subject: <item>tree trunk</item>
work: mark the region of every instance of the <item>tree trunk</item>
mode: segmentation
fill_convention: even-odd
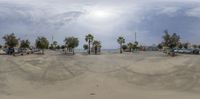
[[[90,39],[89,41],[89,46],[88,44],[89,48],[88,54],[90,54]]]
[[[95,54],[97,54],[97,47],[95,45]]]
[[[73,50],[73,55],[75,55],[74,48]]]
[[[44,49],[42,49],[42,54],[44,54]]]
[[[120,53],[122,53],[122,44],[120,44]]]
[[[101,48],[99,48],[99,51],[101,55]]]

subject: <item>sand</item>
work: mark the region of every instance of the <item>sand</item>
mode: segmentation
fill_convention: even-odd
[[[200,69],[199,65],[200,61],[200,56],[196,55],[180,55],[176,57],[169,57],[160,52],[143,52],[133,53],[113,54],[105,53],[101,55],[85,55],[78,53],[74,56],[64,55],[58,51],[46,51],[46,55],[38,55],[16,56],[17,57],[1,55],[0,58],[0,99],[199,99],[200,97],[199,92],[200,94]]]

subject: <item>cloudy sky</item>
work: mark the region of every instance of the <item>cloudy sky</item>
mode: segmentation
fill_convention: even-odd
[[[162,39],[163,31],[167,29],[171,33],[178,33],[181,37],[183,42],[190,42],[196,44],[200,44],[200,2],[197,0],[0,0],[0,37],[2,38],[3,35],[14,32],[16,35],[22,39],[28,39],[33,42],[37,36],[46,36],[51,41],[52,35],[55,40],[59,42],[59,44],[63,44],[63,40],[65,37],[74,36],[79,38],[80,42],[79,49],[85,43],[84,38],[86,34],[90,33],[94,35],[96,40],[100,40],[102,42],[103,48],[119,48],[116,40],[118,36],[123,36],[126,38],[126,42],[134,42],[134,33],[137,32],[137,40],[143,45],[150,45],[159,43]],[[1,38],[0,43],[4,43]]]

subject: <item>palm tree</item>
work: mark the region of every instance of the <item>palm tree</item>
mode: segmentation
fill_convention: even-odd
[[[93,35],[89,34],[87,36],[86,34],[85,41],[88,42],[88,48],[89,46],[88,50],[88,54],[90,54],[91,51],[90,50],[91,48],[90,47],[91,41],[92,43],[94,38]]]
[[[95,49],[95,54],[97,54],[98,47],[99,48],[101,48],[101,42],[100,41],[96,41],[96,39],[93,43],[94,51]]]
[[[125,43],[125,39],[123,37],[119,37],[117,40],[117,41],[120,45],[120,53],[122,53],[122,44]]]
[[[67,39],[66,37],[64,41],[68,49],[73,51],[73,56],[75,54],[74,49],[76,47],[78,47],[79,43],[79,42],[78,38],[72,37],[67,37]]]

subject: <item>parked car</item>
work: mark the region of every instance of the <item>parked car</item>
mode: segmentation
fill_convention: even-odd
[[[191,49],[184,49],[183,52],[185,54],[193,54],[193,50]]]
[[[0,49],[0,55],[5,55],[6,53],[6,51],[2,49]]]
[[[178,53],[187,54],[199,54],[200,50],[199,52],[199,49],[193,49],[189,48],[191,49],[174,49],[174,52]]]
[[[179,48],[178,48],[171,49],[174,51],[172,52],[179,53],[180,49]]]
[[[40,52],[40,50],[36,48],[29,49],[31,50],[31,54],[32,53]]]
[[[199,54],[200,50],[199,52],[199,49],[193,49],[193,54]]]
[[[186,49],[180,49],[179,48],[178,53],[184,53],[184,50]]]
[[[15,50],[14,48],[7,48],[9,49],[5,49],[6,54],[10,55],[14,54]]]
[[[23,55],[27,54],[31,54],[31,50],[27,48],[21,48],[23,49],[18,49],[20,50],[20,54]]]

